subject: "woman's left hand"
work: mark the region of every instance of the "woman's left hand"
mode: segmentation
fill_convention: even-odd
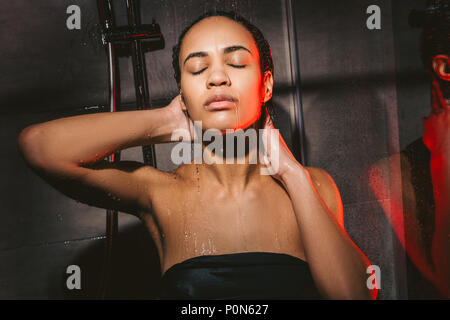
[[[297,161],[287,146],[284,140],[278,130],[274,128],[272,120],[266,110],[266,120],[263,129],[262,135],[264,150],[260,151],[263,162],[266,166],[267,171],[264,174],[270,175],[281,182],[283,182],[283,178],[288,174],[294,170],[302,170],[306,171],[302,165]]]

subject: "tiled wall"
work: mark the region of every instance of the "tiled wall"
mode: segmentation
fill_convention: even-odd
[[[0,60],[6,62],[0,78],[0,132],[2,144],[0,161],[2,165],[0,245],[0,299],[20,298],[96,298],[103,261],[105,238],[105,210],[87,206],[66,197],[49,186],[27,168],[17,152],[16,139],[21,129],[31,124],[80,113],[83,107],[108,105],[106,54],[99,40],[96,1],[48,1],[31,5],[25,0],[4,3],[0,18],[7,23],[0,31],[0,39],[6,39],[10,30],[16,34],[0,51]],[[297,29],[306,138],[307,165],[326,169],[338,185],[344,203],[345,224],[349,234],[374,264],[380,265],[382,273],[381,299],[405,298],[405,284],[401,274],[404,269],[403,254],[379,205],[368,188],[368,170],[374,162],[390,153],[398,142],[398,129],[389,127],[389,117],[397,117],[397,109],[391,1],[341,1],[322,0],[318,1],[294,1]],[[277,117],[274,121],[290,147],[292,141],[293,95],[285,7],[285,1],[142,1],[142,21],[148,24],[154,16],[161,27],[166,48],[146,54],[147,68],[151,99],[168,101],[177,93],[171,65],[171,49],[184,26],[208,8],[235,9],[259,26],[271,45],[275,68],[274,101]],[[119,217],[120,235],[109,296],[127,298],[152,298],[158,288],[159,264],[155,246],[137,219],[121,213]],[[132,103],[134,96],[130,61],[121,57],[122,101]],[[72,264],[79,264],[83,273],[83,292],[72,292],[65,289],[66,267]],[[365,27],[365,8],[373,2],[382,8],[383,30],[370,32]],[[82,11],[82,30],[70,31],[65,28],[66,9],[69,4],[78,4]],[[157,146],[157,166],[162,170],[173,170],[168,157],[171,144]],[[142,161],[141,148],[132,148],[122,152],[122,159]],[[115,1],[118,24],[126,22],[124,1]]]

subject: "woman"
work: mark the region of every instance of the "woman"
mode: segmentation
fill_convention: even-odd
[[[423,135],[405,147],[401,152],[380,160],[372,166],[370,171],[371,185],[374,194],[380,202],[400,241],[407,254],[408,288],[409,298],[417,299],[432,298],[450,298],[450,244],[449,240],[450,226],[450,158],[450,46],[449,38],[450,30],[450,0],[438,2],[430,1],[427,6],[427,14],[411,15],[414,26],[423,28],[421,36],[420,51],[422,62],[430,78],[431,86],[431,105],[428,116],[422,118],[423,126]],[[397,179],[400,183],[402,192],[394,192],[391,196],[397,210],[387,207],[386,195],[391,189],[392,181]],[[400,172],[385,172],[386,168],[395,168],[398,163],[402,164]],[[418,17],[427,17],[430,22],[423,21]]]
[[[161,298],[312,298],[315,287],[322,297],[333,299],[363,299],[376,297],[376,290],[369,290],[366,284],[369,261],[351,240],[344,230],[342,205],[338,189],[329,175],[321,169],[301,166],[294,158],[279,135],[280,144],[277,171],[270,175],[263,175],[260,170],[274,163],[276,153],[271,151],[265,164],[249,162],[250,152],[245,153],[246,164],[191,163],[182,165],[174,172],[163,172],[137,162],[123,161],[113,165],[101,160],[114,151],[134,146],[170,142],[172,134],[176,129],[186,129],[193,138],[193,121],[202,121],[202,130],[217,129],[224,135],[229,134],[228,129],[274,128],[264,107],[271,97],[273,86],[273,68],[269,46],[258,29],[236,14],[217,12],[203,15],[184,31],[174,49],[173,64],[180,93],[168,106],[161,109],[84,115],[58,119],[25,128],[18,138],[20,150],[29,165],[48,182],[67,196],[97,207],[112,208],[138,216],[148,227],[158,248],[163,276]],[[208,155],[216,160],[223,155],[213,152]],[[266,141],[265,150],[272,150]]]

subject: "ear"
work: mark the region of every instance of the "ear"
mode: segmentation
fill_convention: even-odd
[[[179,90],[181,108],[183,111],[187,111],[187,108],[185,104],[184,96],[182,92],[181,88],[179,88],[180,92]]]
[[[449,56],[442,54],[438,55],[437,55],[432,58],[432,67],[435,74],[441,79],[445,81],[450,81],[450,60]]]
[[[264,74],[263,84],[264,92],[264,100],[263,98],[264,103],[271,99],[272,95],[273,87],[273,77],[272,72],[268,71]]]

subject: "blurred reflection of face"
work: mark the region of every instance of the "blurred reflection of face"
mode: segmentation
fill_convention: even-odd
[[[193,121],[202,121],[203,130],[213,128],[221,130],[230,129],[245,129],[255,122],[260,116],[262,99],[264,91],[259,63],[259,52],[251,33],[242,25],[225,17],[218,16],[206,18],[197,23],[186,33],[180,49],[179,62],[181,73],[181,90],[183,94],[186,107],[190,116]],[[232,98],[233,102],[216,102],[207,106],[206,102],[216,95],[226,95]]]

